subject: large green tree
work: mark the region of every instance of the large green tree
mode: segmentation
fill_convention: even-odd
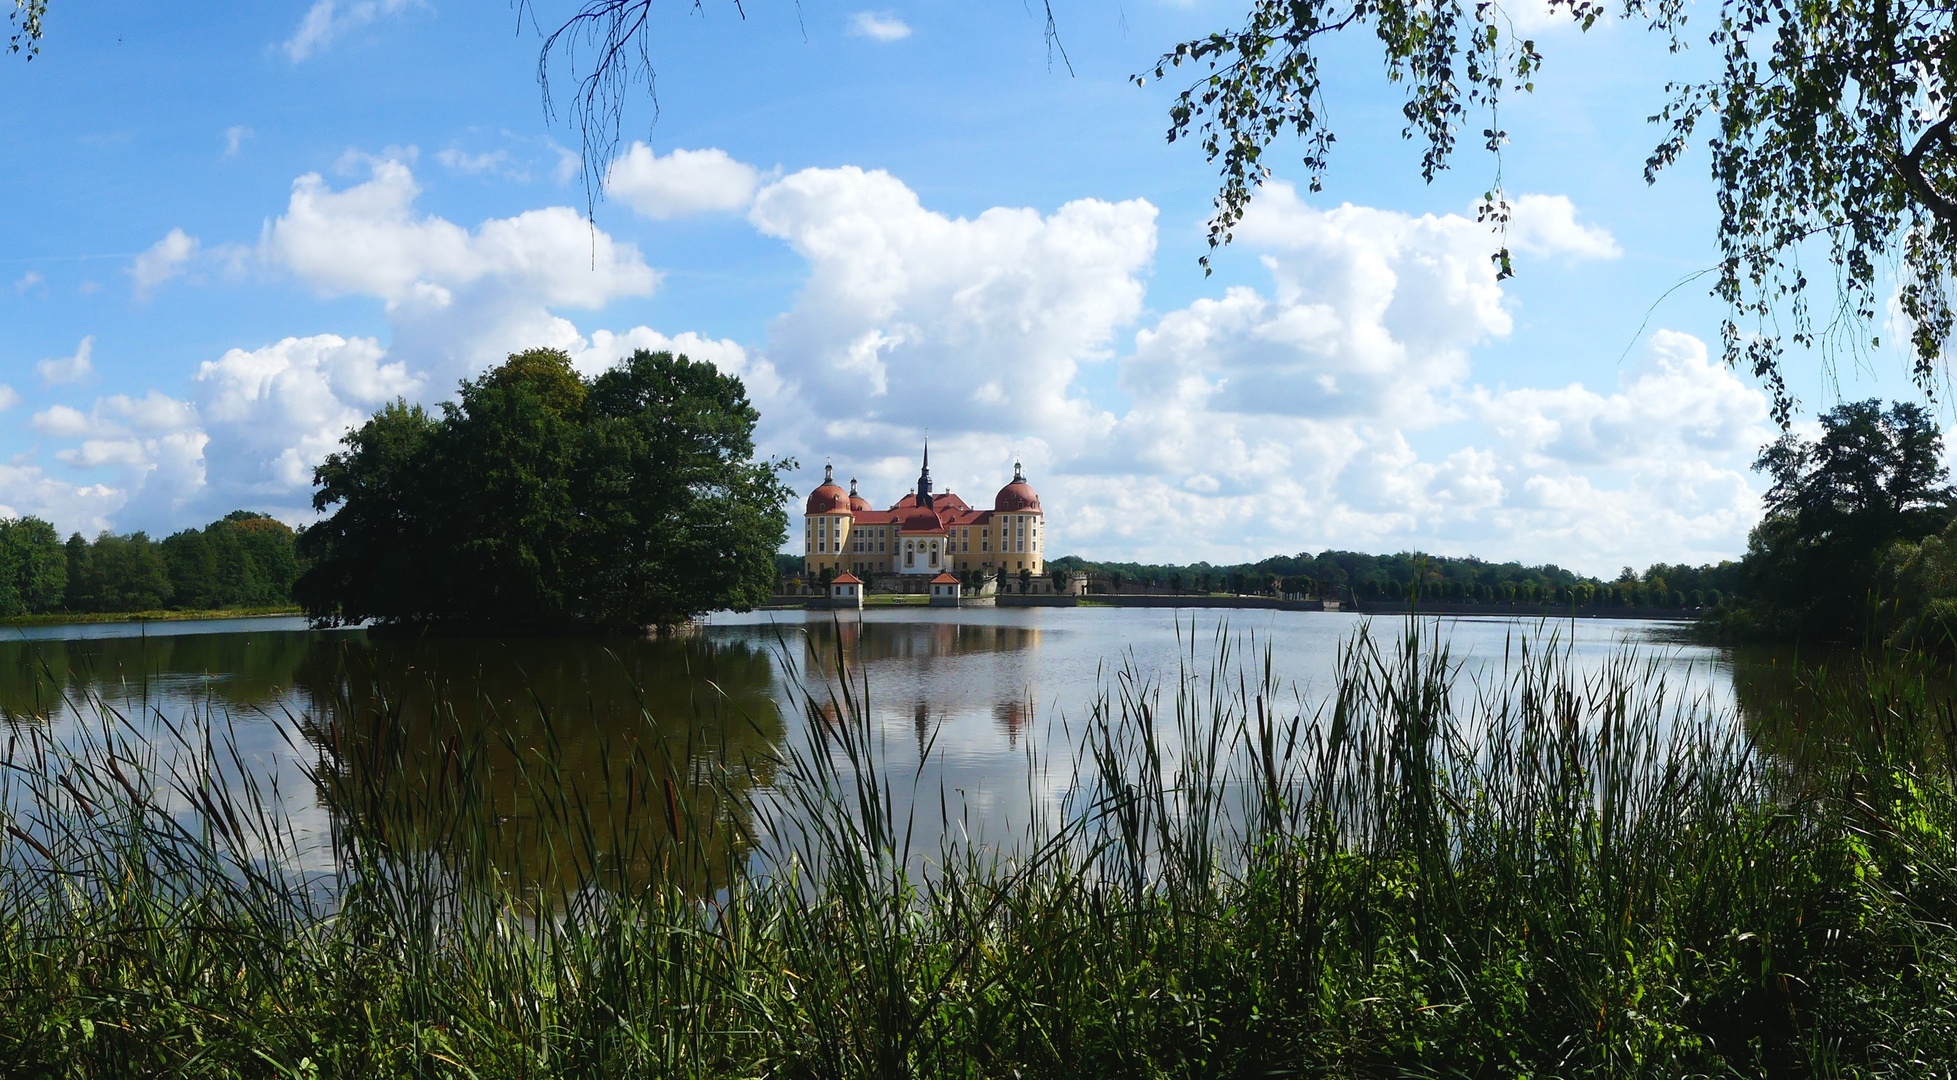
[[[1751,534],[1745,563],[1757,612],[1789,628],[1828,637],[1861,629],[1874,609],[1878,567],[1894,543],[1918,543],[1949,523],[1957,498],[1942,460],[1942,438],[1928,411],[1915,403],[1898,403],[1885,410],[1877,400],[1841,404],[1820,417],[1821,436],[1811,440],[1789,433],[1764,449],[1755,465],[1774,479],[1765,501],[1767,514]]]
[[[679,355],[639,351],[592,381],[579,377],[559,350],[531,350],[466,384],[438,418],[400,402],[373,416],[316,470],[315,508],[332,513],[302,536],[301,551],[313,560],[294,590],[306,612],[321,620],[546,629],[622,629],[674,623],[715,608],[748,608],[766,598],[775,578],[774,554],[786,533],[784,473],[793,463],[755,460],[752,433],[758,418],[739,380]]]

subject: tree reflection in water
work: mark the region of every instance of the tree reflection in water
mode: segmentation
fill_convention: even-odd
[[[297,676],[308,703],[303,731],[320,755],[315,777],[344,847],[379,848],[397,860],[434,856],[453,874],[493,875],[501,887],[548,902],[578,884],[640,890],[658,875],[676,877],[698,896],[718,891],[738,871],[749,841],[748,795],[768,783],[783,729],[769,656],[750,643],[687,640],[613,639],[381,640],[312,651]]]
[[[1846,646],[1799,649],[1782,646],[1741,646],[1725,650],[1735,706],[1751,742],[1764,753],[1802,770],[1820,765],[1852,746],[1876,741],[1884,754],[1919,765],[1950,751],[1957,725],[1957,681],[1948,662],[1931,656],[1885,649],[1864,650]],[[1899,723],[1894,710],[1911,710],[1930,723]],[[1908,733],[1908,744],[1894,745],[1900,733]]]
[[[265,633],[183,634],[165,636],[0,641],[0,715],[13,720],[50,718],[79,702],[97,700],[119,709],[143,709],[151,701],[164,705],[195,699],[233,710],[256,712],[278,708],[293,683],[294,675],[311,652],[335,638],[300,632]]]
[[[769,651],[757,642],[711,639],[367,640],[363,634],[289,631],[0,642],[0,716],[21,724],[119,724],[163,753],[201,746],[200,724],[244,750],[241,761],[289,783],[309,776],[342,858],[359,846],[398,862],[420,860],[453,875],[484,876],[547,899],[569,881],[604,882],[616,888],[640,888],[656,873],[677,874],[699,893],[720,888],[745,852],[747,791],[767,782],[783,731]]]

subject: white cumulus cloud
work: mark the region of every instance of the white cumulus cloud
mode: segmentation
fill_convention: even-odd
[[[137,297],[147,299],[157,286],[181,274],[197,253],[200,245],[198,239],[188,235],[180,228],[173,228],[165,237],[136,257],[130,271]]]
[[[1566,195],[1523,194],[1512,201],[1508,235],[1509,245],[1517,251],[1538,256],[1564,256],[1593,259],[1611,259],[1620,256],[1621,250],[1610,232],[1601,226],[1577,222],[1577,209]]]
[[[60,480],[48,477],[35,467],[21,478],[32,479],[39,500],[52,507],[56,523],[72,521],[77,506],[90,506],[115,515],[118,528],[173,522],[194,506],[205,487],[204,445],[208,441],[192,405],[153,390],[140,397],[120,393],[97,399],[87,413],[67,405],[55,405],[32,416],[33,429],[44,436],[74,443],[54,451],[53,459],[91,478],[68,484],[69,498],[59,497]]]
[[[850,34],[888,43],[908,38],[912,33],[911,27],[895,14],[888,12],[861,11],[851,15],[849,23]]]
[[[943,429],[1001,436],[1016,431],[1053,431],[1077,442],[1090,438],[1109,421],[1072,387],[1080,365],[1109,359],[1115,331],[1140,315],[1145,289],[1141,275],[1154,256],[1156,208],[1143,201],[1077,200],[1046,216],[1033,209],[995,208],[967,220],[923,208],[915,192],[887,173],[850,168],[802,170],[759,192],[749,218],[764,233],[781,238],[810,262],[808,279],[792,308],[771,325],[766,355],[786,379],[794,380],[811,413],[849,426],[852,451],[904,432],[904,441],[926,421]],[[1010,455],[995,440],[992,458]]]
[[[76,408],[65,405],[54,405],[33,415],[31,423],[35,431],[43,435],[59,438],[81,437],[90,433],[95,426],[88,416]]]
[[[116,488],[100,483],[76,484],[49,475],[41,467],[31,464],[0,463],[0,517],[38,516],[53,523],[60,532],[78,532],[91,536],[112,526],[115,514],[127,501],[125,493]]]
[[[508,285],[546,304],[596,308],[620,297],[649,295],[659,276],[644,264],[636,248],[596,231],[569,207],[551,207],[484,222],[473,231],[440,218],[418,214],[413,205],[420,191],[406,163],[384,159],[373,162],[371,179],[341,191],[333,191],[317,173],[296,179],[287,211],[269,227],[264,244],[267,257],[326,295],[361,294],[400,304],[447,306],[459,291],[485,284]]]
[[[74,353],[66,357],[42,359],[35,367],[45,386],[78,382],[92,374],[92,354],[94,339],[92,335],[83,338]]]
[[[632,245],[618,242],[567,207],[549,207],[484,222],[472,229],[415,210],[419,189],[407,164],[387,158],[370,160],[370,179],[337,192],[315,173],[297,179],[286,211],[267,228],[260,250],[265,265],[287,272],[323,295],[363,295],[383,301],[394,332],[389,355],[444,394],[455,382],[500,361],[509,352],[536,346],[568,347],[581,337],[573,324],[553,312],[553,308],[599,309],[618,299],[649,295],[661,279]]]
[[[423,386],[400,362],[389,362],[380,344],[371,338],[347,339],[331,334],[281,340],[254,350],[234,349],[201,365],[195,379],[202,420],[211,437],[210,458],[221,465],[211,481],[220,502],[273,499],[287,506],[304,506],[313,468],[336,447],[343,434],[391,399],[416,396]]]
[[[372,23],[382,16],[395,15],[409,7],[411,0],[316,0],[293,33],[280,47],[292,63],[299,63],[324,50],[336,40],[349,32]]]
[[[675,149],[662,158],[645,144],[636,142],[610,166],[606,179],[606,191],[645,217],[662,220],[703,213],[740,211],[752,201],[760,178],[756,169],[715,148],[699,150]]]

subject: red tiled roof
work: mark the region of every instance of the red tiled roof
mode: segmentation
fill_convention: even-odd
[[[857,578],[849,572],[845,571],[832,579],[832,584],[862,584],[861,580]]]
[[[915,493],[907,494],[886,510],[869,509],[860,496],[853,499],[834,485],[825,485],[810,496],[808,513],[851,513],[855,527],[898,525],[901,532],[916,535],[938,534],[955,527],[987,525],[996,513],[1014,511],[1042,512],[1038,497],[1024,481],[1008,485],[1000,491],[995,509],[975,509],[954,493],[937,494],[930,508],[917,508]]]
[[[960,580],[948,572],[942,572],[931,580],[930,584],[958,584]]]
[[[956,494],[952,492],[934,494],[932,506],[940,512],[953,511],[961,511],[970,509],[969,505]],[[916,506],[916,493],[912,492],[907,494],[890,507],[893,512]]]

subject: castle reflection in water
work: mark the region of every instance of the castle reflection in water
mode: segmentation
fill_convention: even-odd
[[[871,689],[864,704],[873,722],[885,731],[906,720],[913,730],[920,752],[944,727],[983,719],[1006,738],[1009,750],[1017,748],[1033,718],[1039,695],[1036,655],[1043,633],[1037,626],[977,624],[959,621],[923,622],[884,622],[847,619],[808,623],[800,671],[821,715],[831,722],[838,720],[841,704],[834,688],[846,672],[853,687]]]

